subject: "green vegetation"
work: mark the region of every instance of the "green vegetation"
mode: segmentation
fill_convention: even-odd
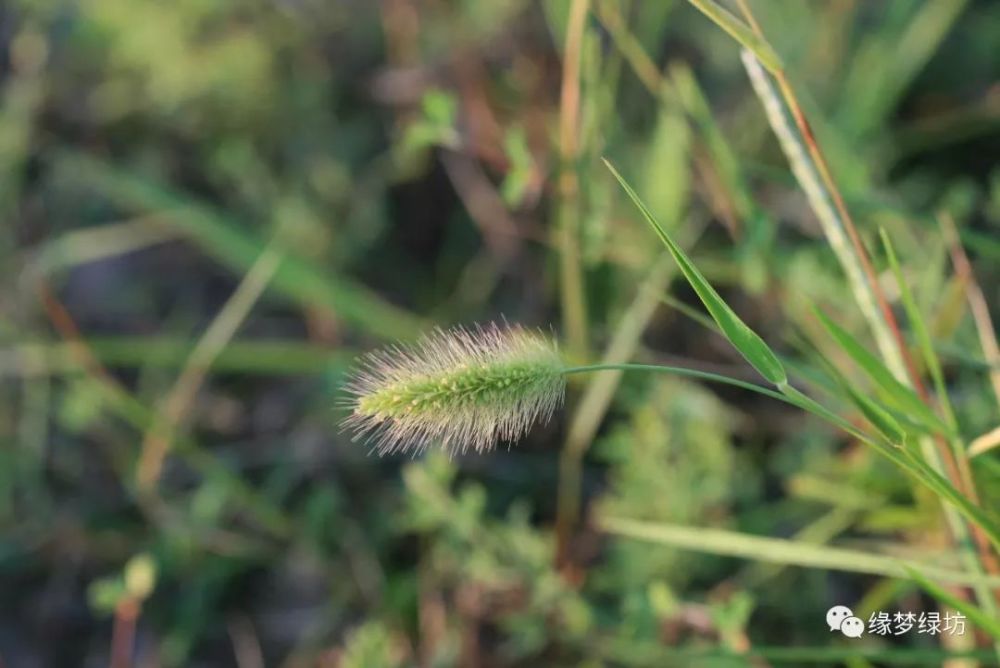
[[[993,0],[790,2],[775,0],[455,0],[451,2],[13,0],[0,8],[0,322],[0,664],[7,666],[537,666],[1000,665],[1000,349],[994,324],[1000,315],[1000,99],[997,88],[1000,5]],[[867,626],[859,639],[830,630],[825,614],[833,605],[847,605]],[[350,425],[376,433],[374,443],[353,441]],[[881,611],[899,633],[874,633]]]

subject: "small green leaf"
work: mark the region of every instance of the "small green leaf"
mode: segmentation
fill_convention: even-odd
[[[728,340],[763,377],[772,383],[779,386],[786,383],[787,377],[783,366],[775,354],[760,337],[737,316],[657,221],[639,197],[609,161],[603,161],[621,185],[651,227],[670,252],[680,269]]]

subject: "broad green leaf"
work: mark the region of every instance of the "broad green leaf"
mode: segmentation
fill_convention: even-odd
[[[784,368],[775,354],[760,337],[736,315],[654,217],[639,197],[609,161],[605,160],[605,164],[621,185],[650,226],[667,248],[682,272],[728,340],[763,377],[774,384],[780,386],[786,383],[787,377]]]
[[[835,339],[838,344],[878,386],[883,391],[886,401],[923,425],[930,432],[950,433],[949,429],[911,389],[898,381],[880,359],[866,349],[858,340],[818,309],[814,307],[814,312],[830,335]]]

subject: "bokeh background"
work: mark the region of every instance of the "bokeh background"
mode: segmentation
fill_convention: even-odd
[[[574,378],[565,411],[521,443],[483,455],[374,456],[339,429],[341,386],[357,354],[437,327],[505,319],[551,332],[574,362],[599,360],[609,347],[627,359],[685,366],[757,381],[739,354],[700,321],[697,300],[600,161],[614,161],[740,315],[806,374],[809,303],[818,303],[847,328],[862,326],[840,271],[771,131],[732,39],[685,2],[609,0],[5,0],[0,7],[0,656],[3,666],[349,666],[806,665],[839,665],[852,646],[871,650],[856,666],[889,664],[903,656],[940,666],[941,637],[834,639],[823,621],[828,606],[845,603],[857,611],[935,609],[912,582],[760,562],[642,542],[601,531],[600,515],[727,530],[879,551],[895,545],[925,556],[947,548],[940,506],[877,455],[785,405],[736,389],[663,376]],[[994,317],[1000,317],[1000,4],[993,0],[756,2],[751,3],[765,34],[781,55],[865,239],[889,229],[932,330],[964,432],[971,438],[996,427],[998,413],[983,352],[936,213],[952,215]],[[986,505],[1000,500],[1000,467],[991,453],[976,460]],[[586,8],[574,39],[572,4]]]

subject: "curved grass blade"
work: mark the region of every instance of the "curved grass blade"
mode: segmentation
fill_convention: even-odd
[[[953,594],[930,579],[915,567],[910,565],[903,565],[910,577],[914,580],[932,596],[936,599],[950,606],[963,614],[976,625],[1000,643],[1000,620],[995,619],[985,613],[975,606]]]
[[[728,340],[740,353],[765,379],[778,386],[785,384],[787,380],[786,372],[776,355],[762,339],[741,320],[708,282],[683,251],[666,232],[635,192],[610,162],[605,159],[605,164],[623,188],[650,226],[667,248],[682,272]]]

